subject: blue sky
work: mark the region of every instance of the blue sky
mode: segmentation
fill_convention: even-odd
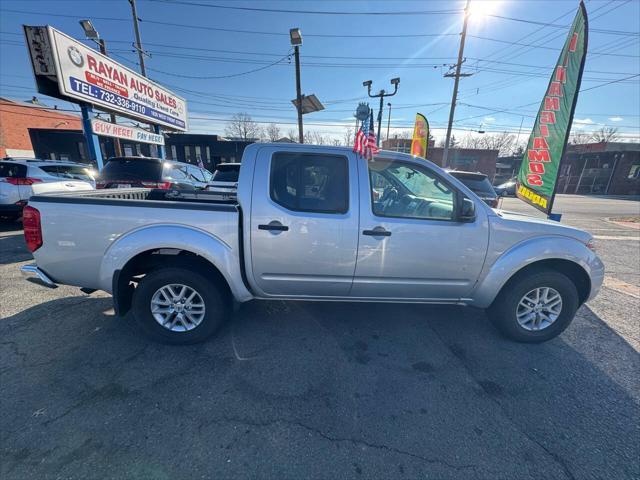
[[[289,101],[296,96],[293,60],[289,61],[289,27],[300,27],[304,38],[302,49],[302,89],[305,94],[315,93],[326,106],[325,111],[304,116],[307,127],[337,137],[344,135],[344,125],[353,125],[352,114],[358,102],[367,100],[362,81],[372,79],[374,90],[390,88],[389,79],[400,76],[399,93],[388,100],[392,103],[391,131],[412,126],[415,112],[426,113],[436,137],[444,135],[454,79],[442,77],[456,60],[464,1],[383,1],[365,0],[319,1],[137,0],[143,43],[152,56],[146,60],[148,76],[188,99],[192,132],[223,134],[225,121],[236,112],[249,112],[256,121],[278,123],[284,132],[295,127],[295,110]],[[574,0],[471,0],[478,12],[566,27],[542,25],[476,14],[470,19],[463,72],[474,74],[461,80],[455,127],[457,137],[474,130],[518,132],[522,123],[522,141],[529,134],[538,105],[521,106],[540,101],[579,2]],[[640,76],[622,80],[640,73],[640,0],[593,0],[585,2],[590,19],[589,50],[582,87],[583,91],[578,100],[574,129],[589,131],[604,125],[615,127],[628,139],[640,137]],[[77,20],[90,17],[118,61],[137,69],[137,56],[132,50],[133,31],[128,0],[0,0],[0,95],[25,100],[36,94],[20,25],[51,25],[78,39],[83,36]],[[401,15],[313,14],[304,11],[359,12],[413,12]],[[272,12],[219,8],[213,5],[283,10],[291,12]],[[40,96],[45,103],[71,107],[57,100]],[[229,78],[213,78],[260,70]],[[451,13],[421,13],[445,10]],[[372,34],[374,38],[352,37]],[[537,46],[515,45],[510,42]]]

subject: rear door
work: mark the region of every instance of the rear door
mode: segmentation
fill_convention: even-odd
[[[264,147],[258,150],[253,183],[250,226],[252,274],[256,289],[261,296],[347,296],[351,287],[355,266],[358,236],[357,164],[340,150],[315,149],[311,146],[308,151],[279,151],[277,147]]]

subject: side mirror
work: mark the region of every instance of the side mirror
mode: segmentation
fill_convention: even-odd
[[[458,218],[459,221],[469,223],[474,222],[476,218],[475,205],[473,201],[468,198],[464,197],[462,200],[462,204],[460,210]]]

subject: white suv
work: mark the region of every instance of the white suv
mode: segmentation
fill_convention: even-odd
[[[23,208],[32,194],[59,191],[69,191],[90,190],[95,188],[95,182],[90,165],[66,161],[46,160],[19,158],[2,158],[0,162],[0,220],[15,220],[21,216]]]

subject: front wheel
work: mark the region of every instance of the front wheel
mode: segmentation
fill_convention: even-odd
[[[179,344],[191,344],[203,341],[215,333],[226,319],[228,312],[226,293],[217,283],[208,279],[198,272],[185,268],[173,267],[155,269],[144,276],[135,290],[133,298],[133,313],[140,326],[153,338],[166,343]]]
[[[546,341],[555,337],[567,328],[573,319],[579,305],[579,296],[575,285],[567,276],[552,270],[523,274],[508,282],[498,296],[488,311],[489,317],[494,324],[503,334],[518,342],[537,343]]]

